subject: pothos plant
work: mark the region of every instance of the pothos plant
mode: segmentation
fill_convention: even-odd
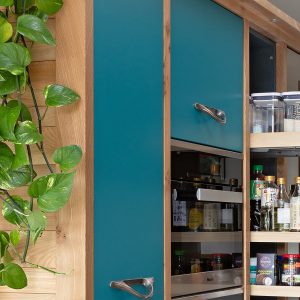
[[[46,109],[42,115],[38,105],[37,96],[30,77],[31,48],[34,43],[40,43],[55,46],[55,40],[47,26],[48,15],[52,15],[59,11],[63,5],[62,0],[0,0],[0,200],[2,204],[2,214],[5,220],[15,226],[15,230],[7,231],[0,231],[0,285],[16,289],[21,289],[27,286],[27,278],[23,267],[28,266],[43,269],[50,272],[57,273],[57,272],[39,264],[39,262],[27,261],[27,254],[41,236],[47,225],[47,214],[55,213],[65,205],[69,199],[71,192],[75,173],[74,168],[81,161],[82,153],[80,146],[73,145],[62,147],[55,150],[51,158],[58,166],[58,173],[51,164],[44,147],[43,122],[49,108],[62,106],[71,104],[79,100],[79,95],[68,87],[53,83],[45,87],[43,93]],[[49,175],[38,177],[33,162],[32,147],[36,147],[41,154],[49,171]],[[24,94],[28,89],[37,121],[35,123],[28,107],[24,102]],[[16,188],[27,187],[27,197],[21,197],[16,192]],[[26,243],[19,243],[23,238]]]

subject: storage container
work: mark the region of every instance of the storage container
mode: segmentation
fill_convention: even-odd
[[[283,131],[284,127],[284,104],[281,98],[281,93],[255,93],[251,95],[251,115],[252,119],[251,124],[251,133],[274,132],[278,132]]]
[[[300,91],[295,91],[297,92],[286,92],[282,93],[282,97],[285,105],[284,128],[284,131],[287,132],[296,131],[300,131]]]

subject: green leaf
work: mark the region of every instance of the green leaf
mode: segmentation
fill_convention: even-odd
[[[12,25],[4,18],[0,16],[0,42],[4,42],[3,43],[7,41],[12,37],[13,31]]]
[[[17,246],[19,244],[20,240],[20,232],[17,230],[12,230],[10,233],[10,240],[13,245],[13,246]]]
[[[2,214],[5,219],[10,223],[15,225],[19,225],[19,226],[26,221],[24,216],[20,214],[17,213],[14,209],[13,203],[12,202],[10,198],[7,198],[3,204],[2,210]],[[21,197],[17,196],[12,196],[13,199],[17,204],[20,208],[21,212],[23,213],[27,210],[29,210],[30,204],[29,202],[22,199]]]
[[[37,16],[38,17],[44,22],[47,22],[48,18],[48,15],[41,11],[35,6],[31,7],[27,12],[28,14]]]
[[[8,248],[9,247],[7,247],[4,252],[4,254],[2,260],[4,264],[5,265],[12,262],[13,260],[12,256],[11,256],[9,251]]]
[[[1,258],[3,257],[6,250],[9,244],[9,237],[8,233],[4,231],[0,231],[0,250],[1,248],[0,254]]]
[[[30,112],[27,106],[22,102],[21,105],[21,110],[19,120],[22,121],[32,121],[32,117]],[[17,100],[12,100],[8,102],[7,107],[13,108],[14,107],[18,107],[19,105],[19,101]]]
[[[56,13],[61,9],[63,5],[63,1],[61,0],[36,0],[36,4],[39,9],[47,14],[51,15]]]
[[[5,284],[6,285],[11,288],[16,289],[21,289],[27,286],[27,278],[25,273],[23,269],[18,265],[13,263],[8,263],[4,268],[2,272],[2,279]]]
[[[0,121],[1,119],[0,126],[0,136],[5,139],[8,140],[13,141],[15,140],[14,129],[20,113],[20,107],[8,108],[10,107],[0,106]]]
[[[38,238],[45,229],[47,225],[47,219],[45,215],[45,214],[38,210],[36,211],[30,212],[27,218],[28,223],[32,234],[32,239],[34,243],[35,243]]]
[[[0,0],[0,6],[10,6],[14,4],[14,0]]]
[[[4,286],[5,284],[2,279],[2,272],[1,272],[4,268],[4,264],[2,263],[1,262],[0,267],[0,286]]]
[[[1,71],[0,74],[0,83],[2,81],[6,81],[5,78],[1,75]]]
[[[31,61],[31,57],[29,52],[28,49],[22,46],[12,42],[8,43],[0,43],[0,70],[3,70],[8,71],[14,75],[19,75],[24,74],[26,66],[28,66],[29,65]]]
[[[69,145],[71,146],[67,146],[56,149],[53,155],[53,159],[55,163],[59,164],[62,171],[67,171],[73,168],[81,161],[82,155],[82,151],[80,147],[76,145]]]
[[[55,45],[55,41],[52,35],[48,29],[45,23],[38,17],[33,15],[30,15],[26,14],[28,15],[23,15],[18,18],[17,21],[17,32],[32,40],[33,41],[42,43],[54,46]]]
[[[39,132],[36,126],[33,122],[29,121],[25,121],[23,122],[18,124],[15,131],[16,141],[16,143],[25,144],[35,144],[42,141],[43,139],[43,135],[39,133]]]
[[[31,181],[31,170],[29,166],[24,166],[16,170],[10,170],[6,171],[0,170],[0,189],[9,190],[16,188],[16,187],[20,187],[27,184]]]
[[[12,150],[4,143],[0,142],[0,170],[1,168],[4,172],[5,171],[10,169],[12,165],[14,157]]]
[[[13,170],[15,170],[23,166],[28,165],[29,165],[29,161],[28,157],[27,152],[24,145],[22,144],[14,144],[15,150],[15,154],[11,168]]]
[[[37,202],[40,209],[45,212],[55,212],[61,208],[66,204],[69,199],[72,189],[75,172],[67,174],[51,174],[47,176],[44,176],[36,180],[29,186],[28,193],[32,198],[37,198]]]
[[[46,105],[49,106],[53,106],[58,107],[73,103],[79,100],[81,98],[80,97],[77,93],[70,89],[64,86],[55,84],[51,84],[53,85],[48,85],[44,90],[44,96],[46,101]]]
[[[18,14],[22,14],[23,12],[23,1],[25,0],[16,0],[17,4],[16,8],[17,6],[16,13]],[[33,4],[34,4],[34,0],[26,0],[25,3],[25,12],[29,9],[30,9]]]
[[[16,77],[9,72],[7,71],[0,71],[0,73],[1,77],[5,80],[1,80],[0,83],[0,96],[11,94],[17,90]]]

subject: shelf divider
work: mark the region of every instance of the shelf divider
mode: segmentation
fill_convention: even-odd
[[[251,232],[251,242],[266,243],[300,243],[300,232]]]
[[[272,286],[256,285],[252,285],[251,288],[251,296],[260,296],[279,297],[299,297],[300,293],[300,286]]]

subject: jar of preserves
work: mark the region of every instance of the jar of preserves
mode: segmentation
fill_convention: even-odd
[[[290,286],[300,286],[300,255],[298,254],[283,254],[282,257],[281,275],[281,279],[280,281],[281,285]]]

